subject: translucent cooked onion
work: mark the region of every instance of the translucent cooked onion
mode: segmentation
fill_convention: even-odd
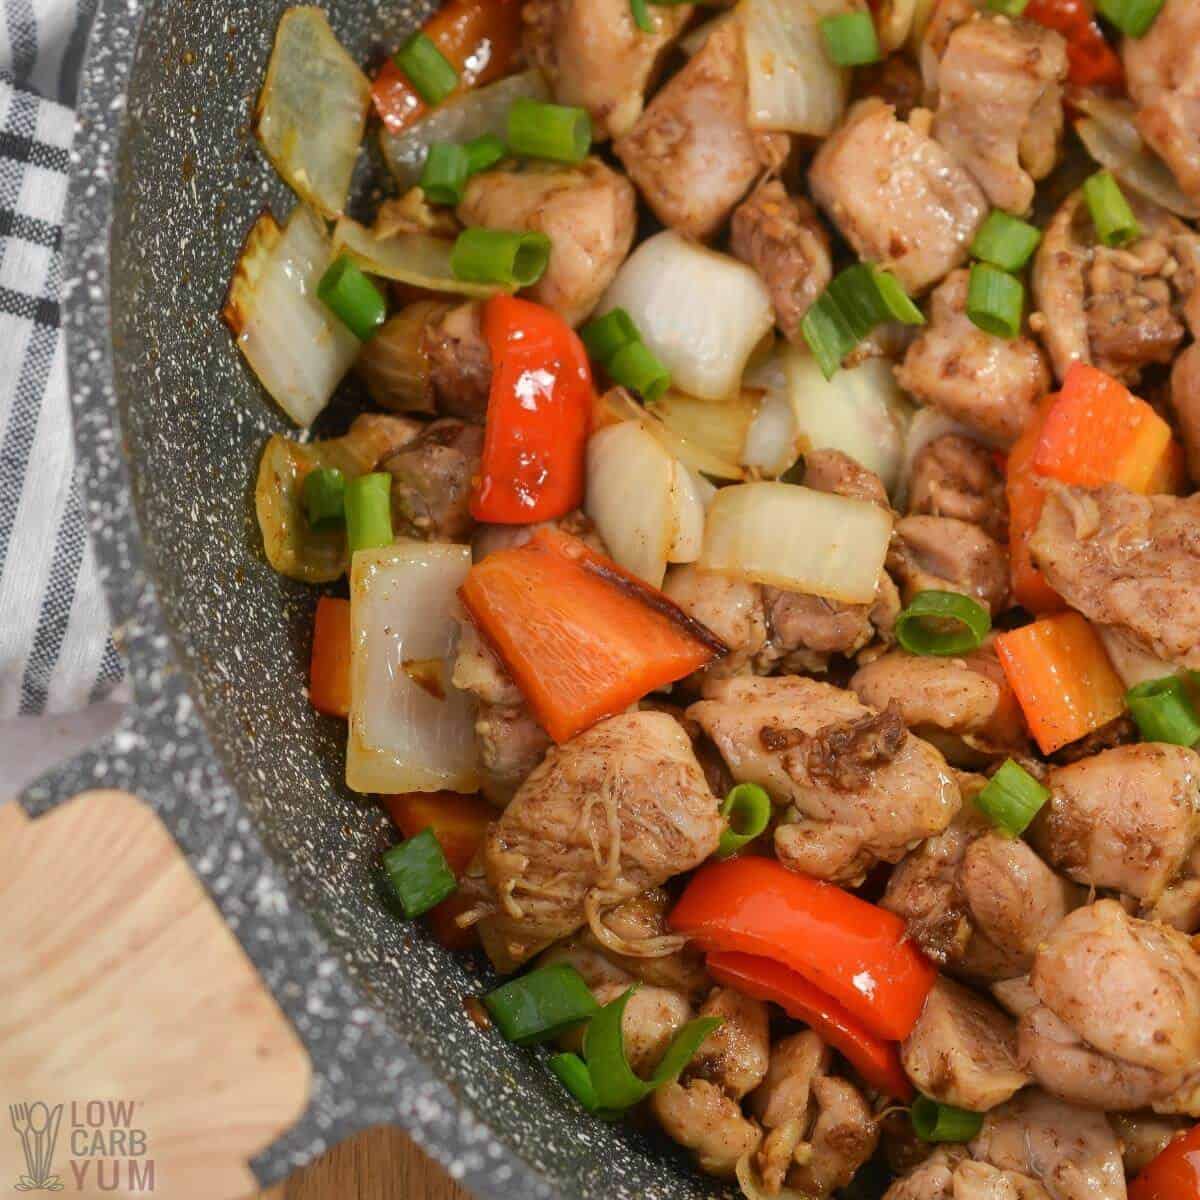
[[[720,489],[709,506],[701,566],[745,579],[850,603],[869,603],[874,599],[878,578],[883,566],[892,527],[892,516],[878,505],[785,483],[753,481]]]
[[[885,56],[897,50],[909,39],[917,12],[917,0],[882,0],[875,14],[875,23],[881,51]]]
[[[737,393],[745,363],[774,325],[773,307],[763,282],[752,269],[729,256],[711,251],[667,230],[644,241],[623,264],[596,311],[601,314],[619,306],[627,309],[647,345],[671,373],[674,385],[685,393],[708,399],[717,399]]]
[[[675,483],[676,522],[674,537],[667,557],[670,563],[691,563],[698,559],[702,551],[705,520],[707,507],[716,493],[716,487],[677,461]]]
[[[261,216],[246,239],[229,288],[222,316],[235,337],[240,350],[272,398],[299,425],[308,426],[327,404],[334,390],[354,361],[361,345],[356,337],[317,299],[317,286],[333,257],[323,223],[302,205],[297,205],[283,231],[268,211]]]
[[[326,217],[335,218],[344,210],[363,135],[370,95],[370,82],[334,35],[322,10],[307,6],[288,9],[281,19],[256,114],[256,132],[269,159],[292,189]]]
[[[795,464],[801,452],[802,442],[787,387],[777,387],[767,391],[759,407],[758,412],[747,433],[742,454],[743,465],[769,477],[778,477]]]
[[[845,109],[849,85],[849,72],[833,63],[827,54],[819,26],[822,18],[853,10],[856,6],[844,0],[744,0],[739,10],[742,22],[748,75],[749,121],[754,128],[784,131],[824,137],[834,130]]]
[[[461,143],[489,134],[506,139],[508,110],[514,100],[525,97],[543,101],[550,99],[549,90],[539,71],[533,69],[480,88],[465,91],[434,108],[415,125],[398,135],[390,133],[383,127],[380,133],[380,146],[387,165],[403,190],[418,185],[429,145],[436,141]]]
[[[456,593],[472,563],[469,546],[409,542],[357,553],[354,557],[350,587],[352,643],[351,698],[345,782],[352,790],[369,793],[448,790],[471,793],[479,786],[473,700],[450,683],[458,631]],[[441,664],[441,687],[430,687],[419,681],[428,675],[430,663]],[[404,668],[408,664],[421,664],[421,676]]]

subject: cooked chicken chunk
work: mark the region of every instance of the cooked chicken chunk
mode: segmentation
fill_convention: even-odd
[[[870,1107],[858,1089],[846,1080],[830,1075],[819,1075],[813,1080],[812,1089],[817,1111],[816,1121],[808,1137],[811,1151],[806,1160],[793,1167],[787,1175],[787,1185],[806,1196],[822,1198],[849,1184],[863,1164],[872,1156],[878,1143],[879,1132]]]
[[[949,517],[976,525],[998,542],[1008,542],[1008,519],[1004,477],[988,447],[957,434],[946,434],[928,443],[915,457],[909,482],[908,514]]]
[[[958,1166],[964,1161],[966,1152],[958,1147],[937,1147],[932,1155],[919,1164],[908,1174],[892,1183],[885,1195],[883,1200],[954,1200],[955,1173]],[[1012,1200],[1009,1196],[1002,1200]]]
[[[908,292],[915,294],[924,291],[966,260],[969,245],[988,211],[986,198],[968,172],[935,140],[896,118],[893,108],[876,99],[865,99],[853,107],[840,127],[822,144],[810,167],[810,182],[816,202],[830,216],[860,257],[892,270]]]
[[[970,597],[986,607],[995,615],[1007,607],[1009,592],[1009,569],[1006,549],[975,525],[949,517],[909,516],[897,520],[887,558],[887,567],[899,585],[906,604],[918,592],[931,589],[957,592]]]
[[[777,325],[789,341],[801,341],[800,321],[833,277],[830,238],[813,207],[804,196],[790,196],[778,179],[761,184],[734,212],[731,227],[731,250],[734,255],[754,268],[766,285],[774,307]]]
[[[1186,747],[1164,744],[1140,744],[1116,748],[1051,771],[1046,783],[1052,794],[1031,829],[1032,842],[1050,863],[1076,881],[1094,887],[1118,890],[1145,903],[1153,903],[1184,870],[1200,840],[1200,755]]]
[[[472,477],[478,474],[483,442],[483,428],[447,417],[430,424],[415,438],[382,463],[380,468],[392,476],[391,501],[393,526],[398,534],[429,541],[462,541],[468,537],[474,525],[469,509]]]
[[[763,1002],[743,995],[731,989],[715,987],[698,1012],[701,1017],[715,1016],[723,1023],[704,1040],[681,1077],[685,1084],[691,1080],[702,1079],[717,1085],[731,1098],[739,1101],[761,1083],[766,1075],[769,1057],[769,1027],[767,1005]]]
[[[940,1102],[982,1113],[1004,1102],[1032,1080],[1029,1075],[1018,1068],[1016,1026],[1009,1016],[983,997],[947,979],[939,978],[927,999],[919,1019],[901,1046],[901,1060],[908,1076],[921,1092]]]
[[[643,32],[636,26],[630,5],[623,0],[532,0],[523,7],[525,52],[550,83],[557,103],[585,108],[591,116],[594,137],[599,140],[620,136],[631,128],[641,114],[646,90],[651,86],[668,49],[687,24],[694,9],[691,4],[656,6],[648,9],[654,32]]]
[[[895,376],[902,387],[922,402],[934,406],[981,435],[1001,445],[1011,445],[1032,418],[1039,403],[1049,389],[1050,373],[1040,348],[1029,338],[1002,339],[982,331],[966,315],[969,272],[955,271],[934,291],[929,324],[912,344]]]
[[[633,128],[615,141],[613,149],[655,215],[665,224],[692,238],[705,238],[718,231],[765,167],[779,165],[787,155],[788,138],[780,134],[756,133],[749,128],[746,69],[740,33],[735,22],[714,29],[699,52],[657,93]]]
[[[599,553],[607,555],[608,549],[592,521],[580,510],[573,510],[564,516],[548,521],[514,525],[484,524],[477,526],[472,537],[472,556],[474,562],[479,562],[489,554],[505,549],[513,548],[526,544],[540,528],[558,529],[580,540]]]
[[[1170,402],[1187,457],[1188,472],[1194,482],[1200,481],[1200,344],[1194,343],[1181,352],[1174,362],[1170,380]]]
[[[557,311],[569,324],[576,325],[588,317],[628,253],[635,233],[636,197],[628,179],[592,156],[576,167],[532,162],[504,166],[472,175],[457,211],[464,225],[496,229],[541,232],[551,240],[550,259],[544,275],[526,293],[530,298]]]
[[[939,103],[934,124],[934,137],[971,172],[995,207],[1020,215],[1032,206],[1035,182],[1049,174],[1057,160],[1063,123],[1062,86],[1067,74],[1066,42],[1061,34],[1034,23],[993,15],[978,17],[957,27],[950,35],[938,69]]]
[[[667,1083],[652,1094],[649,1105],[669,1137],[693,1152],[701,1169],[717,1177],[732,1178],[738,1161],[756,1150],[761,1141],[762,1131],[755,1122],[744,1117],[739,1105],[714,1084],[698,1079],[683,1085],[678,1082]]]
[[[670,567],[663,585],[664,591],[684,612],[710,629],[729,649],[729,653],[700,673],[702,677],[719,677],[741,673],[758,666],[766,652],[768,631],[763,604],[762,587],[689,564]]]
[[[1117,627],[1147,653],[1184,667],[1200,670],[1200,494],[1186,498],[1138,495],[1115,484],[1096,489],[1050,485],[1040,520],[1030,545],[1033,558],[1051,586],[1089,620]]]
[[[790,805],[796,814],[775,829],[775,850],[782,862],[818,877],[841,882],[858,881],[878,861],[897,862],[913,844],[946,828],[960,802],[957,784],[938,751],[907,732],[894,708],[881,714],[861,704],[850,692],[806,678],[790,676],[770,679],[736,678],[706,683],[705,699],[688,710],[717,746],[738,782],[755,782],[767,789],[776,803]]]
[[[769,1194],[777,1194],[793,1162],[796,1150],[802,1146],[808,1123],[813,1079],[827,1071],[831,1058],[829,1049],[814,1032],[807,1030],[781,1040],[772,1047],[766,1076],[760,1086],[749,1096],[748,1107],[763,1125],[766,1135],[755,1159],[755,1168]]]
[[[833,449],[817,449],[804,455],[804,486],[814,490],[874,503],[886,509],[889,505],[887,491],[879,476],[842,451]]]
[[[610,717],[551,752],[522,785],[488,835],[483,852],[485,874],[497,907],[481,922],[480,933],[493,960],[517,964],[549,942],[568,935],[594,916],[699,864],[716,849],[721,827],[717,806],[683,728],[667,714],[645,711]]]
[[[482,333],[480,301],[471,301],[451,308],[439,319],[426,326],[422,346],[428,358],[431,384],[439,411],[447,415],[482,423],[486,414],[492,371],[490,353]]]

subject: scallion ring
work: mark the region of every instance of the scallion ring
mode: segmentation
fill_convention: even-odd
[[[642,341],[634,341],[620,348],[606,363],[606,369],[613,381],[638,395],[647,403],[652,403],[663,395],[670,385],[671,376],[667,369]]]
[[[345,478],[341,470],[329,468],[316,468],[305,477],[302,488],[302,499],[308,524],[315,531],[322,532],[341,527],[345,519]]]
[[[727,824],[720,837],[716,858],[726,858],[763,834],[770,823],[772,807],[769,795],[761,786],[751,783],[740,783],[730,790],[721,806],[720,813]]]
[[[1019,272],[1026,264],[1041,240],[1041,232],[1034,226],[998,209],[991,212],[975,236],[970,247],[970,253],[976,258],[1008,272]]]
[[[1083,184],[1083,194],[1093,221],[1097,235],[1103,244],[1110,247],[1119,247],[1131,241],[1139,235],[1141,230],[1131,208],[1115,178],[1109,171],[1102,170],[1089,177]]]
[[[911,1109],[911,1121],[918,1138],[924,1142],[961,1143],[968,1142],[978,1135],[983,1123],[983,1114],[970,1111],[939,1103],[923,1095],[916,1098]]]
[[[387,300],[372,281],[349,257],[342,255],[327,269],[318,283],[317,294],[321,302],[361,341],[369,341],[387,319]]]
[[[857,344],[859,340],[834,298],[826,291],[812,304],[801,320],[801,332],[825,378],[830,379],[840,368],[843,359]]]
[[[477,173],[488,169],[503,159],[507,153],[507,149],[502,139],[494,134],[484,134],[465,143],[463,148],[467,156],[468,177]]]
[[[391,544],[393,540],[391,512],[391,476],[384,471],[361,476],[351,481],[345,489],[345,516],[348,546],[352,554],[360,550],[383,547]]]
[[[439,104],[458,87],[458,76],[455,69],[429,37],[422,32],[417,32],[404,43],[394,56],[395,63],[404,73],[423,101],[432,106]]]
[[[869,12],[859,10],[827,16],[820,21],[820,28],[827,55],[834,64],[845,68],[878,62],[882,56],[873,20]]]
[[[1030,0],[987,0],[987,6],[991,11],[1001,13],[1012,18],[1021,17]]]
[[[526,96],[513,101],[508,113],[507,138],[509,147],[514,154],[569,164],[579,163],[586,157],[590,148],[592,133],[590,117],[586,109],[543,102]]]
[[[1134,38],[1140,38],[1146,34],[1162,9],[1165,0],[1097,0],[1097,7],[1100,13],[1123,33]]]
[[[506,1039],[519,1045],[530,1045],[554,1038],[566,1030],[592,1017],[600,1008],[576,968],[565,963],[555,963],[537,969],[504,984],[485,995],[483,1001],[492,1018]]]
[[[975,325],[992,336],[1011,340],[1019,334],[1023,317],[1024,303],[1024,286],[1018,278],[987,263],[976,262],[971,268],[966,304],[966,314]]]
[[[1148,741],[1168,743],[1191,747],[1200,739],[1200,719],[1180,677],[1169,676],[1162,678],[1143,682],[1130,689],[1126,696],[1126,703],[1144,739]]]
[[[474,227],[463,230],[459,235],[451,252],[450,268],[458,280],[495,284],[513,288],[528,287],[539,280],[548,264],[551,247],[550,239],[544,233],[505,231]]]
[[[656,27],[650,15],[647,0],[630,0],[630,9],[635,24],[640,31],[646,33],[653,33]]]
[[[457,883],[432,829],[427,829],[383,854],[383,864],[386,874],[406,916],[411,919],[420,916],[456,891]]]
[[[988,782],[974,797],[974,803],[994,825],[1012,837],[1020,837],[1050,797],[1050,792],[1029,773],[1011,759],[1007,759]]]
[[[461,201],[470,170],[467,150],[462,145],[446,142],[435,142],[430,145],[419,182],[424,195],[432,204],[454,206]]]
[[[606,364],[619,350],[632,343],[641,341],[641,335],[626,309],[618,307],[586,323],[578,332],[590,357],[597,363]]]
[[[925,656],[947,656],[963,654],[978,648],[992,628],[988,609],[960,593],[927,589],[916,594],[909,605],[896,617],[895,635],[902,648],[914,654]]]
[[[564,1052],[551,1057],[548,1064],[551,1070],[576,1100],[589,1112],[596,1112],[598,1108],[598,1099],[586,1064],[576,1053]]]

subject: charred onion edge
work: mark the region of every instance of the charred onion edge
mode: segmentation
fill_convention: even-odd
[[[222,321],[236,338],[241,336],[248,319],[248,300],[256,285],[262,261],[269,256],[283,236],[283,230],[269,206],[264,206],[243,239],[220,313]]]

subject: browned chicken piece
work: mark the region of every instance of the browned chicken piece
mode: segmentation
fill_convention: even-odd
[[[641,194],[660,221],[688,237],[703,239],[715,234],[764,169],[781,165],[788,152],[788,138],[785,134],[755,133],[748,125],[747,75],[740,31],[735,22],[714,29],[703,46],[655,96],[633,128],[614,142],[614,150]]]
[[[1053,931],[1039,951],[1029,980],[1043,1006],[1023,1014],[1020,1024],[1020,1060],[1046,1089],[1068,1101],[1115,1110],[1151,1107],[1157,1112],[1200,1116],[1200,955],[1186,936],[1166,926],[1130,917],[1116,901],[1102,900],[1069,915]]]
[[[532,0],[523,7],[525,52],[547,79],[558,104],[584,107],[590,114],[595,140],[617,137],[629,130],[641,115],[645,93],[655,80],[667,51],[686,26],[694,10],[691,4],[653,7],[648,12],[654,31],[642,32],[634,22],[632,8],[622,0]]]
[[[729,246],[735,256],[755,269],[766,285],[774,307],[777,325],[789,341],[801,342],[800,321],[832,278],[832,261],[829,235],[809,201],[803,196],[789,196],[781,181],[771,180],[760,185],[733,213]]]
[[[934,139],[897,119],[892,107],[871,97],[856,104],[838,129],[822,143],[808,174],[815,199],[863,259],[892,270],[910,295],[922,292],[967,260],[968,247],[988,211],[987,199],[968,172]]]
[[[1054,873],[1025,842],[1000,836],[971,802],[965,799],[963,810],[945,832],[926,841],[900,863],[890,878],[881,906],[905,918],[909,933],[931,959],[949,971],[971,980],[1010,980],[1030,971],[1039,944],[1082,899],[1083,892]],[[983,782],[973,777],[963,789],[977,789]]]
[[[823,1198],[848,1185],[866,1161],[871,1158],[878,1144],[879,1131],[870,1107],[858,1089],[846,1080],[832,1075],[819,1075],[813,1080],[812,1089],[817,1111],[816,1121],[808,1137],[811,1153],[807,1160],[794,1166],[788,1174],[786,1184],[803,1195]]]
[[[499,550],[515,548],[528,543],[538,530],[545,528],[558,529],[584,542],[599,553],[607,555],[608,549],[592,521],[581,510],[577,509],[552,520],[527,524],[506,525],[494,524],[482,524],[477,526],[472,537],[472,556],[474,562],[478,562],[488,555]]]
[[[431,384],[439,411],[447,415],[482,423],[486,414],[492,371],[490,353],[482,332],[480,301],[471,301],[450,308],[441,319],[433,322],[426,328],[423,347],[428,357]]]
[[[1032,419],[1052,380],[1043,354],[1035,342],[1023,336],[1005,340],[982,331],[966,315],[969,272],[962,270],[951,273],[933,294],[929,323],[910,347],[895,375],[900,385],[922,403],[930,404],[999,445],[1010,446]]]
[[[905,516],[896,522],[886,565],[899,586],[905,603],[910,603],[913,596],[923,590],[948,590],[968,596],[989,609],[993,616],[1007,608],[1009,596],[1009,568],[1007,550],[977,526],[952,517]]]
[[[612,280],[632,245],[636,221],[636,196],[627,178],[592,156],[576,167],[534,162],[504,166],[472,175],[456,212],[465,226],[545,233],[552,246],[547,267],[539,281],[525,291],[529,298],[556,310],[571,325],[579,324],[589,315]]]
[[[1182,221],[1131,192],[1127,196],[1143,235],[1125,248],[1111,249],[1099,243],[1080,191],[1069,196],[1048,224],[1034,260],[1031,279],[1034,299],[1039,311],[1039,334],[1060,381],[1074,361],[1090,364],[1134,384],[1147,364],[1170,362],[1185,333],[1185,324],[1195,332],[1200,326],[1200,300],[1196,288],[1200,240]]]
[[[642,711],[610,717],[547,754],[490,829],[483,850],[483,864],[496,908],[482,919],[479,930],[492,961],[512,968],[549,942],[569,935],[586,922],[593,926],[604,911],[697,866],[715,850],[722,825],[716,802],[680,723],[664,713]]]
[[[1121,44],[1129,95],[1138,106],[1137,124],[1145,140],[1168,164],[1180,186],[1196,204],[1200,204],[1200,11],[1191,0],[1168,0],[1145,35],[1140,38],[1124,37]]]
[[[957,782],[936,749],[908,733],[894,708],[880,713],[861,704],[849,691],[798,676],[766,679],[742,677],[706,682],[703,699],[688,710],[716,745],[737,781],[759,783],[778,805],[789,805],[795,813],[775,829],[775,845],[779,860],[796,869],[836,882],[856,883],[879,861],[896,862],[916,843],[943,830],[961,803]]]
[[[766,1074],[769,1060],[769,1022],[766,1004],[728,988],[716,987],[699,1009],[699,1017],[719,1017],[722,1023],[703,1042],[681,1076],[685,1086],[692,1080],[705,1080],[719,1087],[725,1094],[738,1101],[759,1086]]]
[[[953,1183],[953,1200],[1050,1200],[1050,1193],[1037,1181],[1022,1173],[1002,1170],[987,1163],[972,1161],[961,1163],[955,1172]]]
[[[951,740],[963,743],[964,757],[1021,755],[1029,752],[1029,738],[1022,711],[992,648],[987,647],[958,658],[913,655],[897,648],[859,668],[848,685],[864,703],[881,710],[895,703],[908,729],[936,743],[949,755]]]
[[[726,655],[700,673],[700,678],[732,675],[765,666],[764,661],[775,657],[767,648],[768,633],[761,586],[688,564],[669,567],[662,590],[686,613],[712,631],[730,649]]]
[[[1200,344],[1194,343],[1183,350],[1175,359],[1170,378],[1170,403],[1187,457],[1188,472],[1194,482],[1200,481]]]
[[[1117,890],[1150,905],[1184,872],[1200,840],[1200,755],[1184,746],[1150,743],[1119,747],[1051,771],[1046,781],[1052,795],[1031,828],[1031,840],[1048,861],[1075,881],[1093,887]]]
[[[983,15],[958,26],[949,37],[938,70],[939,101],[934,124],[934,137],[970,171],[995,207],[1020,215],[1032,206],[1036,181],[1049,174],[1057,162],[1063,125],[1062,86],[1067,74],[1066,41],[1060,34],[1035,23]]]
[[[740,1106],[717,1086],[705,1080],[696,1079],[685,1085],[675,1082],[667,1083],[652,1094],[649,1105],[668,1136],[692,1152],[700,1168],[707,1173],[723,1178],[733,1178],[738,1161],[756,1150],[762,1139],[762,1130],[757,1124],[743,1115]]]
[[[958,434],[946,434],[931,441],[919,451],[914,461],[909,482],[908,514],[949,517],[975,524],[998,542],[1008,543],[1008,516],[1004,477],[996,463],[993,453],[987,447]]]
[[[808,452],[805,456],[804,485],[814,490],[875,503],[884,508],[889,508],[888,492],[879,476],[843,452],[835,449],[821,449]]]
[[[966,1151],[959,1146],[938,1146],[932,1154],[903,1177],[893,1182],[884,1196],[884,1200],[954,1200],[955,1173],[958,1165],[966,1159]],[[1010,1196],[1002,1200],[1011,1200]]]
[[[921,1014],[899,1051],[905,1072],[922,1093],[942,1103],[983,1113],[1007,1100],[1032,1080],[1028,1074],[1018,1068],[1016,1024],[1008,1015],[985,998],[941,976],[927,998]]]
[[[1185,498],[1138,495],[1116,484],[1093,489],[1049,484],[1044,509],[1030,545],[1032,556],[1051,586],[1090,621],[1115,626],[1150,655],[1189,669],[1200,669],[1200,494]]]
[[[1191,1127],[1191,1122],[1182,1117],[1163,1116],[1150,1112],[1113,1114],[1109,1119],[1122,1147],[1122,1155],[1126,1174],[1131,1178],[1138,1173],[1160,1153],[1176,1135]]]
[[[469,508],[472,477],[478,474],[483,443],[483,428],[450,417],[428,424],[420,435],[381,463],[381,469],[392,476],[391,501],[393,527],[398,534],[427,541],[454,542],[466,540],[474,525]]]
[[[748,1099],[747,1107],[761,1123],[765,1131],[765,1137],[755,1158],[754,1167],[768,1194],[777,1194],[793,1163],[796,1150],[803,1145],[808,1126],[813,1079],[827,1071],[831,1060],[830,1050],[814,1032],[806,1030],[783,1039],[771,1047],[769,1064],[764,1080]]]
[[[907,120],[913,109],[922,103],[923,83],[920,75],[907,58],[898,55],[890,55],[882,61],[856,69],[854,79],[855,98],[875,97],[893,107],[899,119]]]

